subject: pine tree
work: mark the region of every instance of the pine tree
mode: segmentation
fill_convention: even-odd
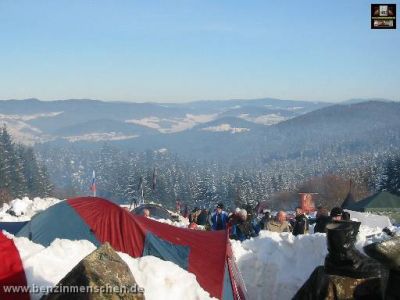
[[[15,145],[5,126],[0,130],[0,193],[3,198],[7,196],[8,200],[15,198],[20,198],[28,195],[32,197],[39,196],[44,196],[50,194],[51,190],[51,185],[46,171],[44,167],[39,167],[32,148],[27,148],[20,145]]]
[[[394,194],[400,195],[400,156],[396,156],[398,157],[391,157],[386,161],[385,166],[384,175],[383,173],[381,184],[381,190],[385,190],[390,192]]]

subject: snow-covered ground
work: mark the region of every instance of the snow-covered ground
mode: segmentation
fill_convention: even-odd
[[[23,197],[25,198],[12,200],[9,204],[5,203],[0,209],[0,222],[7,222],[28,221],[36,214],[46,209],[51,206],[60,202],[61,200],[54,198],[35,198],[32,200],[27,197]]]
[[[33,243],[26,238],[18,238],[8,235],[9,237],[13,238],[16,246],[20,253],[22,261],[27,277],[28,286],[54,287],[77,263],[97,248],[89,241],[82,240],[78,241],[74,241],[62,239],[57,239],[48,247]],[[210,295],[200,287],[194,275],[174,264],[170,262],[162,260],[153,256],[148,256],[135,259],[124,253],[119,253],[120,257],[126,262],[139,286],[144,288],[145,299],[191,299],[195,300],[206,299],[210,299]],[[30,299],[39,299],[44,294],[32,294]]]
[[[231,241],[234,254],[239,268],[247,288],[249,299],[291,299],[296,292],[307,279],[316,266],[323,264],[327,251],[325,234],[309,234],[296,237],[286,233],[280,234],[262,230],[259,237],[242,242]],[[47,248],[33,243],[25,238],[14,238],[22,257],[23,263],[27,272],[29,284],[46,285],[54,285],[85,256],[95,249],[94,245],[87,241],[56,240]],[[170,262],[166,262],[154,257],[146,257],[134,259],[125,254],[119,254],[129,266],[139,285],[147,289],[145,295],[147,299],[208,299],[209,295],[198,285],[194,275],[184,270]],[[36,197],[33,201],[25,198],[15,200],[9,205],[5,205],[0,210],[0,221],[9,221],[28,220],[36,213],[60,201],[52,198],[42,199]],[[391,227],[388,217],[350,211],[351,218],[362,223],[356,246],[360,251],[364,245],[389,237],[381,231],[384,227]],[[172,222],[168,220],[156,220],[179,227],[187,227],[188,219],[181,218],[180,222]],[[7,212],[11,208],[17,216],[12,216]],[[400,234],[400,228],[391,228]]]
[[[285,233],[280,234],[262,230],[259,236],[243,242],[231,241],[234,254],[239,268],[247,288],[249,299],[262,300],[268,299],[272,300],[277,299],[291,299],[297,291],[309,277],[316,266],[323,265],[325,257],[327,253],[326,238],[326,234],[321,233],[301,235],[296,237],[291,234]],[[349,211],[353,220],[357,220],[362,222],[358,236],[356,246],[361,252],[363,246],[370,243],[389,238],[385,233],[381,233],[383,228],[391,225],[389,219],[386,217]],[[391,227],[392,230],[396,230],[400,235],[400,229]]]

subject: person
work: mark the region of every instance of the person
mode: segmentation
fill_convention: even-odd
[[[316,224],[314,228],[314,233],[325,233],[327,232],[326,225],[331,222],[331,217],[330,217],[327,209],[323,207],[319,207],[316,216]]]
[[[218,203],[217,206],[216,210],[211,216],[211,228],[213,231],[218,230],[225,230],[227,226],[228,218],[228,213],[223,210],[224,206],[222,203]]]
[[[248,215],[246,210],[245,209],[241,209],[239,213],[238,212],[239,219],[237,223],[232,226],[230,234],[230,238],[236,240],[243,241],[252,237],[254,237],[258,236],[258,234],[255,229],[252,220],[248,219]]]
[[[189,229],[194,229],[195,231],[198,227],[198,226],[195,222],[190,222],[190,224],[188,226]]]
[[[264,229],[266,228],[266,224],[270,221],[271,217],[270,215],[271,211],[268,209],[264,209],[262,212],[262,216],[260,221],[259,222],[260,228]]]
[[[228,227],[231,228],[239,222],[240,218],[240,213],[241,209],[240,208],[236,208],[234,212],[229,215],[228,220]]]
[[[291,232],[292,230],[291,225],[287,222],[286,217],[286,213],[283,211],[279,211],[276,216],[275,219],[268,221],[265,226],[265,229],[270,231],[272,232],[276,232],[280,233],[285,232]]]
[[[204,209],[201,209],[201,211],[197,217],[197,221],[196,224],[198,225],[202,225],[202,226],[206,225],[207,221],[208,213],[208,211]]]
[[[189,222],[192,223],[196,223],[197,225],[197,220],[199,215],[201,211],[198,207],[195,207],[189,215]]]
[[[346,221],[350,221],[350,213],[346,211],[343,211],[342,216],[342,220]]]
[[[147,218],[151,217],[150,216],[150,212],[149,209],[143,209],[143,216]]]
[[[296,235],[304,234],[308,232],[309,226],[308,220],[301,207],[297,207],[295,211],[296,212],[296,216],[294,222],[293,231],[293,235],[298,236]]]
[[[343,209],[339,207],[335,207],[331,210],[330,214],[331,220],[334,221],[341,221],[342,219]]]

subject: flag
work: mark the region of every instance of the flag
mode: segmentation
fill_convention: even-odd
[[[93,169],[92,178],[92,182],[90,188],[90,189],[93,193],[94,198],[96,195],[96,183],[95,172]]]
[[[156,170],[154,167],[153,175],[152,184],[152,188],[154,192],[156,185]]]

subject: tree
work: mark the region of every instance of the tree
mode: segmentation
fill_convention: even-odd
[[[383,173],[381,184],[381,190],[385,190],[397,195],[400,195],[400,154],[399,156],[391,157],[388,158],[385,164],[384,175]]]
[[[33,197],[38,196],[45,196],[51,193],[52,187],[48,175],[44,166],[38,164],[33,149],[14,144],[11,137],[7,131],[6,125],[0,131],[0,187],[2,198],[7,200],[15,198],[20,198],[24,196],[29,196]]]

